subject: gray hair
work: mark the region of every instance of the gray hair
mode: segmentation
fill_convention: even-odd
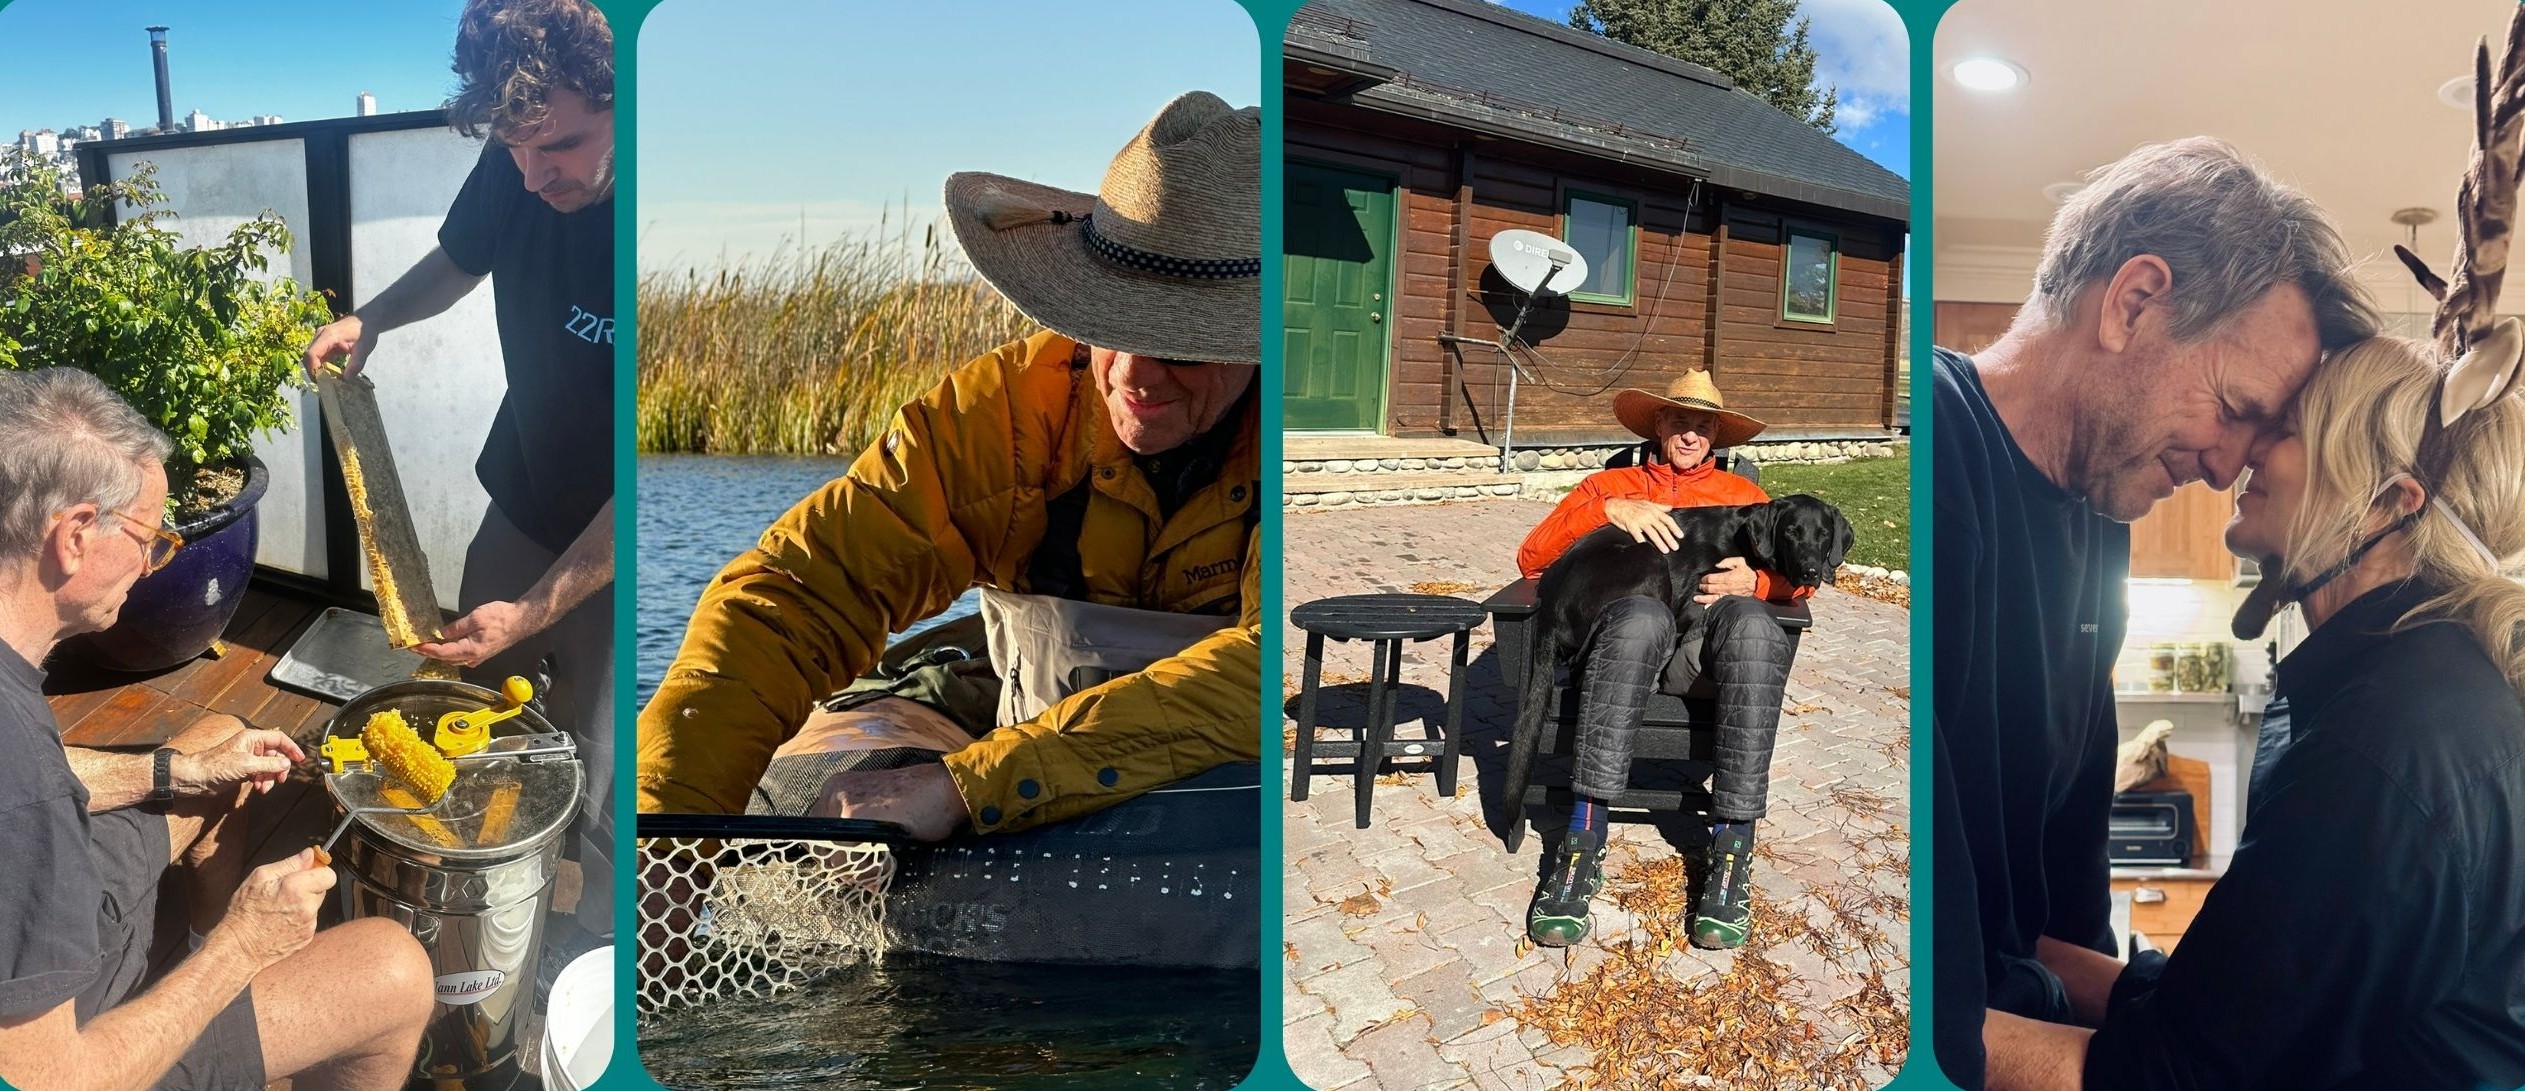
[[[0,374],[0,452],[0,568],[12,567],[35,556],[53,515],[86,502],[117,511],[131,503],[143,485],[143,465],[163,462],[173,449],[170,440],[91,374],[66,367]]]
[[[2090,174],[2086,185],[2067,201],[2054,218],[2024,313],[2038,328],[2059,328],[2088,286],[2108,281],[2128,260],[2151,254],[2165,260],[2173,274],[2171,334],[2188,342],[2209,335],[2280,283],[2293,283],[2303,290],[2314,310],[2319,340],[2327,352],[2373,335],[2379,317],[2349,272],[2348,248],[2331,222],[2307,195],[2274,179],[2232,145],[2211,137],[2193,137],[2141,147]]]

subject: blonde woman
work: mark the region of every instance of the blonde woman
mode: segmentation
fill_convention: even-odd
[[[2279,560],[2263,577],[2300,610],[2310,634],[2278,664],[2278,691],[2291,713],[2256,776],[2241,845],[2171,957],[2144,956],[2128,965],[2091,951],[2061,952],[2074,1007],[2101,1015],[2098,1030],[2032,1024],[2059,1087],[2514,1087],[2525,1083],[2525,701],[2525,588],[2501,576],[2502,563],[2525,553],[2525,399],[2513,395],[2517,325],[2507,319],[2481,351],[2508,354],[2487,391],[2448,382],[2436,349],[2388,336],[2360,342],[2319,366],[2280,434],[2255,446],[2226,543],[2240,555]]]

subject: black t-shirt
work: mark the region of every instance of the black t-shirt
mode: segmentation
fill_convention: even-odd
[[[2111,1006],[2084,1059],[2087,1088],[2510,1088],[2525,1084],[2525,706],[2467,628],[2440,619],[2393,630],[2435,590],[2407,582],[2372,590],[2332,615],[2278,665],[2278,684],[2290,707],[2291,728],[2252,789],[2241,843],[2170,958],[2135,961],[2115,984]]]
[[[2117,732],[2110,674],[2125,631],[2129,533],[2045,477],[2026,457],[1992,407],[1969,358],[1939,348],[1934,358],[1935,672],[1933,751],[1935,785],[1935,1048],[1950,1078],[1970,1089],[1982,1081],[1981,1026],[1985,1007],[2058,1022],[2070,1021],[2066,994],[2056,977],[2034,961],[2036,940],[2045,935],[2112,954],[2106,845]]]
[[[566,549],[613,495],[613,203],[608,200],[565,215],[525,188],[521,174],[503,144],[491,140],[448,213],[439,233],[440,248],[461,270],[491,277],[507,388],[475,470],[500,512],[536,542],[557,553]]]
[[[82,993],[102,970],[98,920],[104,889],[90,852],[86,790],[69,767],[57,722],[40,692],[44,674],[5,645],[0,645],[0,1021],[48,1012]]]

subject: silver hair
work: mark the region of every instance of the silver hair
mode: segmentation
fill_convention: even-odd
[[[2088,287],[2105,283],[2126,263],[2143,254],[2163,259],[2172,272],[2173,337],[2188,342],[2212,333],[2279,284],[2294,283],[2303,290],[2314,311],[2321,346],[2333,350],[2374,334],[2379,317],[2351,275],[2348,248],[2327,216],[2307,195],[2273,178],[2232,145],[2213,137],[2194,137],[2141,147],[2090,174],[2087,184],[2065,203],[2052,222],[2023,317],[2038,329],[2059,329]]]
[[[35,557],[51,519],[64,510],[89,502],[116,511],[132,503],[144,482],[143,464],[162,463],[173,449],[170,440],[91,374],[66,367],[0,374],[0,568],[11,567]]]

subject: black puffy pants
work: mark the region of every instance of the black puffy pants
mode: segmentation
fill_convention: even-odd
[[[1589,634],[1579,657],[1583,666],[1573,788],[1581,796],[1611,801],[1627,789],[1636,735],[1650,697],[1661,688],[1680,695],[1705,680],[1717,706],[1716,770],[1712,788],[1715,817],[1727,821],[1753,821],[1765,815],[1770,764],[1793,645],[1760,600],[1741,596],[1724,597],[1709,608],[1699,647],[1678,649],[1673,612],[1661,601],[1634,595],[1612,603]]]

